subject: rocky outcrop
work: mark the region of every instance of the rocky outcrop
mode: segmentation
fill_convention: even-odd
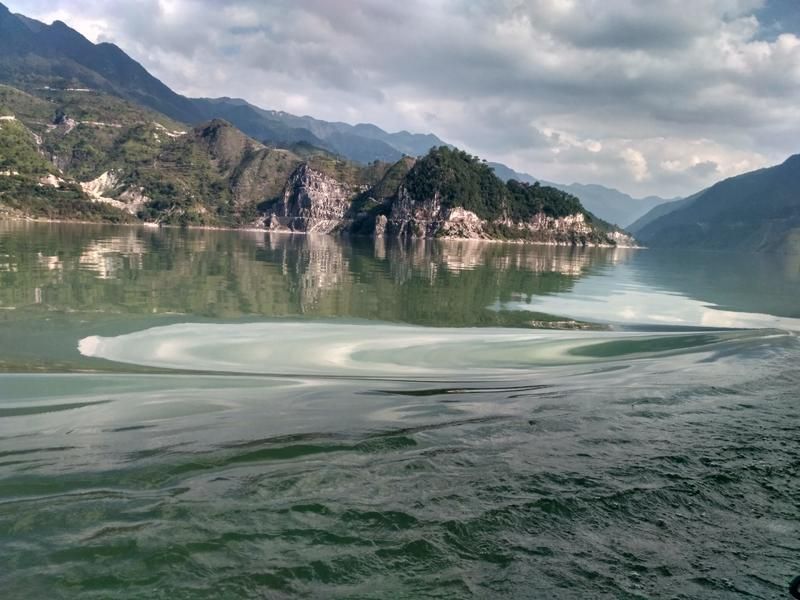
[[[104,197],[107,197],[115,191],[119,184],[119,176],[117,172],[113,171],[107,171],[91,181],[83,182],[80,185],[89,198],[97,200]]]
[[[439,193],[434,194],[431,198],[418,202],[411,195],[405,186],[401,186],[392,205],[386,229],[389,235],[406,236],[417,238],[435,237],[442,224],[449,216],[447,210],[443,210]]]
[[[639,242],[632,236],[622,231],[614,231],[607,234],[614,242],[617,247],[624,248],[635,248],[639,247]]]
[[[93,180],[80,183],[81,188],[90,201],[107,204],[135,216],[151,199],[145,195],[143,187],[133,187],[125,189],[120,182],[120,173],[115,171],[106,171]]]
[[[632,247],[637,244],[632,237],[617,230],[605,231],[588,222],[585,213],[578,213],[557,217],[550,216],[540,212],[527,221],[516,221],[506,218],[494,222],[495,229],[499,228],[500,232],[509,232],[531,242],[559,245],[609,246]]]
[[[351,206],[353,197],[359,190],[311,167],[306,163],[302,163],[291,175],[284,188],[283,195],[268,212],[264,225],[271,230],[278,231],[329,233],[347,229],[350,223],[346,216]]]
[[[376,236],[388,234],[400,237],[425,238],[484,239],[491,237],[486,233],[486,221],[479,218],[476,214],[461,207],[443,208],[439,194],[435,193],[432,198],[416,203],[405,186],[401,186],[393,203],[390,214],[381,225],[376,221]]]
[[[455,239],[508,239],[555,245],[573,245],[635,247],[637,242],[630,236],[618,230],[604,231],[588,221],[583,212],[556,218],[539,212],[527,221],[515,221],[507,217],[494,220],[481,219],[476,213],[461,207],[444,207],[438,192],[423,200],[414,199],[405,186],[401,185],[394,198],[388,200],[388,214],[376,215],[372,234],[377,238],[393,237]],[[258,224],[272,231],[319,233],[348,232],[353,223],[350,217],[353,200],[359,189],[344,183],[304,163],[292,173],[279,200],[272,205],[265,216]]]

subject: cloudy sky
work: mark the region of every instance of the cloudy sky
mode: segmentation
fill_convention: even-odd
[[[113,41],[176,91],[192,96],[238,96],[264,107],[331,120],[374,123],[386,129],[430,132],[486,158],[552,181],[609,184],[635,195],[657,194],[665,197],[691,193],[723,177],[782,161],[789,154],[800,152],[800,0],[404,0],[103,0],[4,0],[10,9],[48,22],[61,19],[94,41]]]

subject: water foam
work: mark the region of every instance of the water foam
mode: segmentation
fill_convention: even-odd
[[[785,335],[780,332],[750,331],[715,331],[668,333],[616,332],[572,332],[540,330],[473,328],[433,328],[384,324],[325,323],[275,321],[243,324],[179,324],[153,328],[114,337],[91,336],[81,340],[77,348],[84,355],[118,362],[158,368],[248,374],[376,377],[386,378],[474,376],[479,377],[525,372],[538,367],[574,365],[711,351],[724,345],[749,343],[766,335]]]

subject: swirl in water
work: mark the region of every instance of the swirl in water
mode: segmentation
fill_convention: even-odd
[[[766,336],[782,336],[787,334],[771,330],[743,331],[712,331],[672,333],[602,332],[573,332],[513,329],[429,328],[380,324],[322,323],[275,321],[244,324],[178,324],[112,337],[91,336],[80,340],[79,351],[87,356],[152,367],[211,372],[396,378],[417,377],[447,377],[466,374],[482,377],[528,371],[536,367],[616,361],[710,350],[729,344],[748,343]]]

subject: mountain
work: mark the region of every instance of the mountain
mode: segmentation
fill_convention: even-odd
[[[663,216],[687,206],[693,202],[702,192],[699,192],[685,198],[668,201],[657,205],[649,211],[632,223],[625,229],[635,234],[643,229],[643,228],[657,219]]]
[[[227,122],[215,120],[191,129],[160,114],[108,94],[82,91],[39,90],[37,96],[0,84],[0,182],[0,205],[14,214],[63,219],[133,221],[138,218],[162,223],[236,226],[255,218],[258,203],[280,194],[290,173],[303,161],[344,162],[304,147],[293,150],[268,147],[243,134]],[[68,196],[71,204],[60,201]]]
[[[596,184],[584,184],[574,183],[569,185],[539,180],[528,174],[519,172],[499,163],[488,163],[500,178],[507,181],[513,179],[524,182],[532,183],[538,181],[543,185],[551,186],[576,196],[580,198],[584,206],[591,212],[611,223],[615,223],[623,227],[634,222],[657,206],[679,199],[668,200],[655,196],[650,196],[643,198],[634,198],[627,194],[615,189]]]
[[[539,181],[538,179],[526,173],[518,172],[503,164],[494,162],[487,162],[488,166],[493,169],[493,170],[497,176],[504,181],[516,180],[521,182],[533,184]]]
[[[672,210],[637,226],[637,237],[650,246],[711,249],[719,250],[782,251],[800,248],[800,155],[793,155],[780,165],[755,171],[724,180],[697,194],[681,204],[669,206]]]
[[[405,132],[389,133],[371,124],[334,123],[262,109],[235,98],[192,99],[176,94],[113,44],[94,44],[58,20],[50,25],[13,14],[0,4],[0,81],[11,85],[0,85],[0,165],[0,206],[3,212],[19,216],[116,221],[142,220],[165,224],[266,227],[285,230],[407,235],[414,237],[512,238],[546,243],[607,245],[632,244],[632,239],[587,211],[576,197],[551,187],[515,181],[502,182],[486,163],[448,146],[435,136]]]
[[[278,123],[297,131],[305,130],[311,133],[322,147],[329,145],[330,149],[351,159],[366,163],[376,160],[398,160],[402,155],[417,156],[426,154],[431,148],[447,144],[433,134],[415,134],[405,131],[389,133],[374,125],[364,123],[353,125],[341,122],[330,122],[317,119],[310,116],[296,116],[282,111],[266,110],[253,105],[242,99],[224,98],[211,100],[219,106],[245,106],[262,116],[267,121]],[[362,153],[360,157],[351,154]]]
[[[596,184],[584,184],[574,183],[569,185],[559,184],[548,184],[579,197],[587,209],[608,221],[626,227],[655,207],[679,199],[669,200],[655,196],[649,196],[642,198],[635,198],[621,191]]]

